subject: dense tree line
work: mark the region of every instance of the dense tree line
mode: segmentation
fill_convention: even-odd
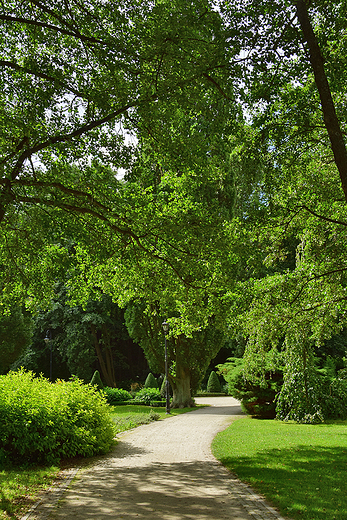
[[[0,205],[1,235],[1,292],[4,304],[20,298],[30,309],[53,299],[53,282],[69,274],[67,288],[71,305],[85,305],[102,292],[122,306],[140,306],[147,326],[137,339],[147,346],[149,333],[158,367],[163,361],[163,344],[159,325],[167,317],[170,324],[171,362],[193,342],[214,328],[216,337],[241,333],[248,341],[245,354],[245,373],[249,378],[262,379],[264,351],[282,348],[288,357],[283,383],[298,385],[305,395],[314,348],[344,326],[346,309],[345,214],[347,184],[345,136],[346,128],[346,2],[298,1],[194,1],[117,3],[90,0],[86,2],[53,0],[49,8],[36,0],[27,5],[16,1],[1,6],[2,39],[1,84],[1,131],[2,171]],[[181,403],[189,400],[194,360],[177,390]],[[197,377],[222,342],[215,338]],[[123,180],[116,179],[120,168],[126,173]]]

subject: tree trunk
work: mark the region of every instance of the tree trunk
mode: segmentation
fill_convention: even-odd
[[[304,37],[309,49],[310,58],[310,62],[314,73],[315,81],[319,94],[323,113],[325,126],[328,133],[336,165],[339,172],[342,188],[347,202],[347,151],[340,125],[336,112],[324,66],[324,60],[319,45],[308,16],[307,4],[305,0],[296,1],[297,15]]]
[[[173,391],[173,395],[172,408],[180,408],[191,407],[195,404],[193,399],[191,395],[190,380],[190,373],[189,368],[181,366],[176,365],[176,377],[170,382],[172,386]]]
[[[94,344],[97,355],[99,361],[100,367],[106,386],[112,387],[116,387],[116,383],[114,379],[114,375],[113,364],[112,362],[110,363],[110,359],[106,359],[106,364],[105,362],[100,344],[97,336],[97,332],[94,326],[91,326],[91,330],[94,340]],[[111,365],[112,368],[110,368],[110,364]],[[106,355],[107,358],[107,352]]]

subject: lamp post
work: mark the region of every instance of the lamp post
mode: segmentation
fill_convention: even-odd
[[[44,339],[45,342],[48,347],[49,344],[50,354],[50,358],[49,356],[50,361],[49,366],[49,379],[52,383],[52,346],[51,335],[51,331],[49,330],[46,331],[46,336]]]
[[[166,337],[169,330],[169,325],[165,320],[162,324],[165,340],[165,381],[166,401],[166,414],[170,414],[170,405],[169,390],[168,369],[167,348],[167,339]]]

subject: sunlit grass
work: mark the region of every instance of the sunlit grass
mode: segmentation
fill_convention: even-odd
[[[165,407],[160,407],[150,408],[147,406],[123,405],[118,406],[113,406],[112,409],[111,416],[116,426],[117,433],[131,429],[143,424],[147,424],[155,420],[165,419],[166,418],[191,411],[197,408],[172,409],[170,414],[166,414],[166,410]],[[202,408],[202,405],[198,406]]]
[[[313,520],[347,520],[347,422],[313,425],[287,423],[271,420],[258,420],[245,417],[234,422],[230,427],[215,438],[212,446],[214,455],[243,481],[248,483],[266,497],[275,506],[279,508],[282,514],[294,519]]]
[[[22,510],[28,510],[35,501],[39,491],[45,489],[50,486],[57,475],[59,468],[54,466],[50,467],[22,468],[11,468],[7,466],[6,469],[0,467],[0,519],[16,519],[20,518]]]

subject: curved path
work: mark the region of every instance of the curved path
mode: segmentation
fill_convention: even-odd
[[[242,414],[239,403],[231,397],[216,398],[199,398],[195,400],[200,404],[208,404],[212,406],[139,427],[118,436],[119,442],[111,454],[97,460],[93,466],[79,470],[72,480],[73,475],[61,486],[46,494],[42,501],[22,519],[28,520],[63,520],[73,518],[77,520],[133,520],[273,520],[278,520],[282,517],[247,486],[241,483],[213,457],[210,447],[213,437]]]

